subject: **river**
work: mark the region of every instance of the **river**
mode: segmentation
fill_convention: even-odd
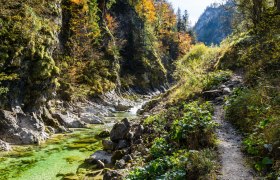
[[[87,128],[79,129],[72,129],[73,133],[57,134],[53,136],[44,143],[40,145],[14,146],[12,151],[8,152],[0,152],[0,180],[51,180],[62,179],[66,176],[73,177],[78,173],[82,173],[87,169],[82,167],[84,166],[84,160],[96,151],[102,149],[101,139],[100,139],[95,135],[99,134],[102,130],[106,129],[110,130],[115,122],[124,118],[132,119],[136,117],[137,111],[141,107],[143,103],[139,103],[127,112],[118,112],[114,113],[114,117],[106,117],[106,123],[103,125],[91,125]]]

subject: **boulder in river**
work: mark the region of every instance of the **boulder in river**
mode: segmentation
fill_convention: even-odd
[[[118,111],[127,111],[133,107],[134,106],[132,106],[128,104],[117,103],[119,104],[115,105],[114,106],[115,110]]]
[[[97,161],[101,160],[99,161],[101,161],[105,164],[111,164],[112,160],[111,162],[112,155],[109,153],[105,151],[100,150],[98,151],[97,151],[88,158],[87,161],[90,163],[95,163],[96,165]]]
[[[108,140],[102,140],[103,149],[106,150],[114,150],[116,146],[117,145],[113,142]]]
[[[119,142],[117,141],[122,140],[126,138],[127,133],[128,133],[130,128],[130,124],[127,118],[123,119],[120,123],[116,123],[113,127],[110,133],[110,139],[114,142]]]
[[[85,127],[85,123],[83,123],[76,118],[72,117],[69,114],[65,115],[60,113],[57,113],[53,114],[53,117],[57,119],[60,123],[61,124],[67,128],[83,128]]]
[[[82,113],[80,116],[81,121],[82,121],[89,124],[102,124],[104,123],[102,119],[99,117],[93,114],[87,113]]]

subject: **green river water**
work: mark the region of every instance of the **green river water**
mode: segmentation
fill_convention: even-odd
[[[45,143],[41,145],[19,146],[13,147],[13,151],[9,152],[0,152],[0,180],[49,180],[68,179],[75,179],[77,173],[82,174],[86,169],[83,161],[96,151],[102,149],[101,139],[97,138],[96,135],[105,129],[110,129],[114,123],[108,123],[104,125],[91,125],[87,128],[81,129],[72,129],[73,133],[56,134]],[[123,118],[126,117],[130,119],[136,116],[136,109],[132,109],[130,112],[122,113],[115,113],[115,117],[108,117],[106,122],[114,122]]]

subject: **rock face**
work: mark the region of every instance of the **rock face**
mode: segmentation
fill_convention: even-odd
[[[37,119],[35,115],[32,116],[21,113],[17,113],[3,110],[0,110],[0,138],[5,141],[9,143],[18,144],[30,144],[39,143],[47,139],[48,135],[45,131],[45,127],[43,123]]]
[[[232,32],[232,27],[231,22],[233,18],[234,8],[224,8],[226,7],[230,7],[233,5],[230,3],[226,3],[228,4],[219,6],[221,5],[214,4],[208,7],[200,17],[194,28],[194,30],[197,36],[197,40],[201,42],[203,42],[208,45],[214,44],[218,44],[226,37]]]

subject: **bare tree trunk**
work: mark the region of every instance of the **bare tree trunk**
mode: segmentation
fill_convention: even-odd
[[[252,16],[253,14],[253,21],[254,25],[256,25],[260,22],[262,13],[263,13],[263,5],[262,0],[253,0],[253,7],[252,12],[253,10],[252,14],[253,12]]]

